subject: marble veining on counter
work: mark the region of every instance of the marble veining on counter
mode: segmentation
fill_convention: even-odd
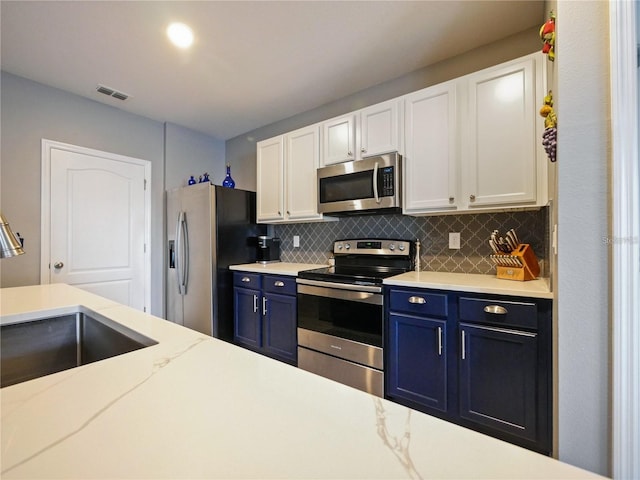
[[[594,474],[368,394],[152,316],[63,285],[8,288],[0,290],[0,313],[9,315],[11,321],[28,320],[30,315],[40,316],[51,309],[73,308],[82,305],[158,341],[157,345],[0,389],[1,413],[1,478],[136,479],[143,478],[278,479],[523,478],[600,478]]]
[[[418,272],[412,271],[385,279],[383,284],[394,286],[399,286],[470,292],[515,296],[553,299],[553,293],[550,289],[548,279],[543,278],[527,281],[519,281],[500,279],[492,275],[455,273],[424,271]]]
[[[272,274],[292,276],[297,276],[300,271],[320,268],[327,265],[315,264],[292,263],[286,262],[273,262],[265,264],[257,263],[234,265],[230,266],[230,270],[250,272],[255,273]]]

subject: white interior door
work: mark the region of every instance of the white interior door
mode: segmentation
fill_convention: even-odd
[[[144,311],[148,303],[148,263],[147,246],[149,233],[148,208],[148,197],[146,193],[146,178],[150,169],[149,162],[43,140],[43,185],[48,182],[48,193],[43,187],[43,238],[42,283],[66,283]]]

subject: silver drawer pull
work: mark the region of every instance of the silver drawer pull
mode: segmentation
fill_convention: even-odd
[[[484,308],[484,312],[494,314],[499,314],[503,315],[508,313],[507,309],[501,306],[497,305],[489,305],[485,307]]]
[[[275,281],[274,284],[274,286],[279,287],[283,287],[285,286],[284,282],[280,281]]]
[[[412,296],[408,298],[409,303],[416,304],[425,304],[426,302],[426,300],[422,297],[414,296]]]
[[[243,277],[241,280],[242,282],[247,283],[251,281],[249,277]]]

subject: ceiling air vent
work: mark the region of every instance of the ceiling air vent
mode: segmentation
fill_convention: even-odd
[[[99,84],[96,88],[97,92],[104,94],[123,101],[128,99],[131,96],[121,91],[118,91],[109,87]]]

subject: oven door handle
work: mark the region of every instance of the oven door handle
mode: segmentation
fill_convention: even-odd
[[[351,301],[376,305],[383,305],[383,295],[380,293],[369,292],[361,290],[357,291],[350,289],[345,290],[340,288],[321,286],[316,286],[304,284],[298,284],[297,293],[315,296]],[[331,285],[336,285],[335,283]]]
[[[330,288],[335,289],[351,290],[361,292],[382,293],[382,287],[374,285],[348,284],[336,282],[330,282],[297,278],[295,282],[299,285],[306,285]]]

